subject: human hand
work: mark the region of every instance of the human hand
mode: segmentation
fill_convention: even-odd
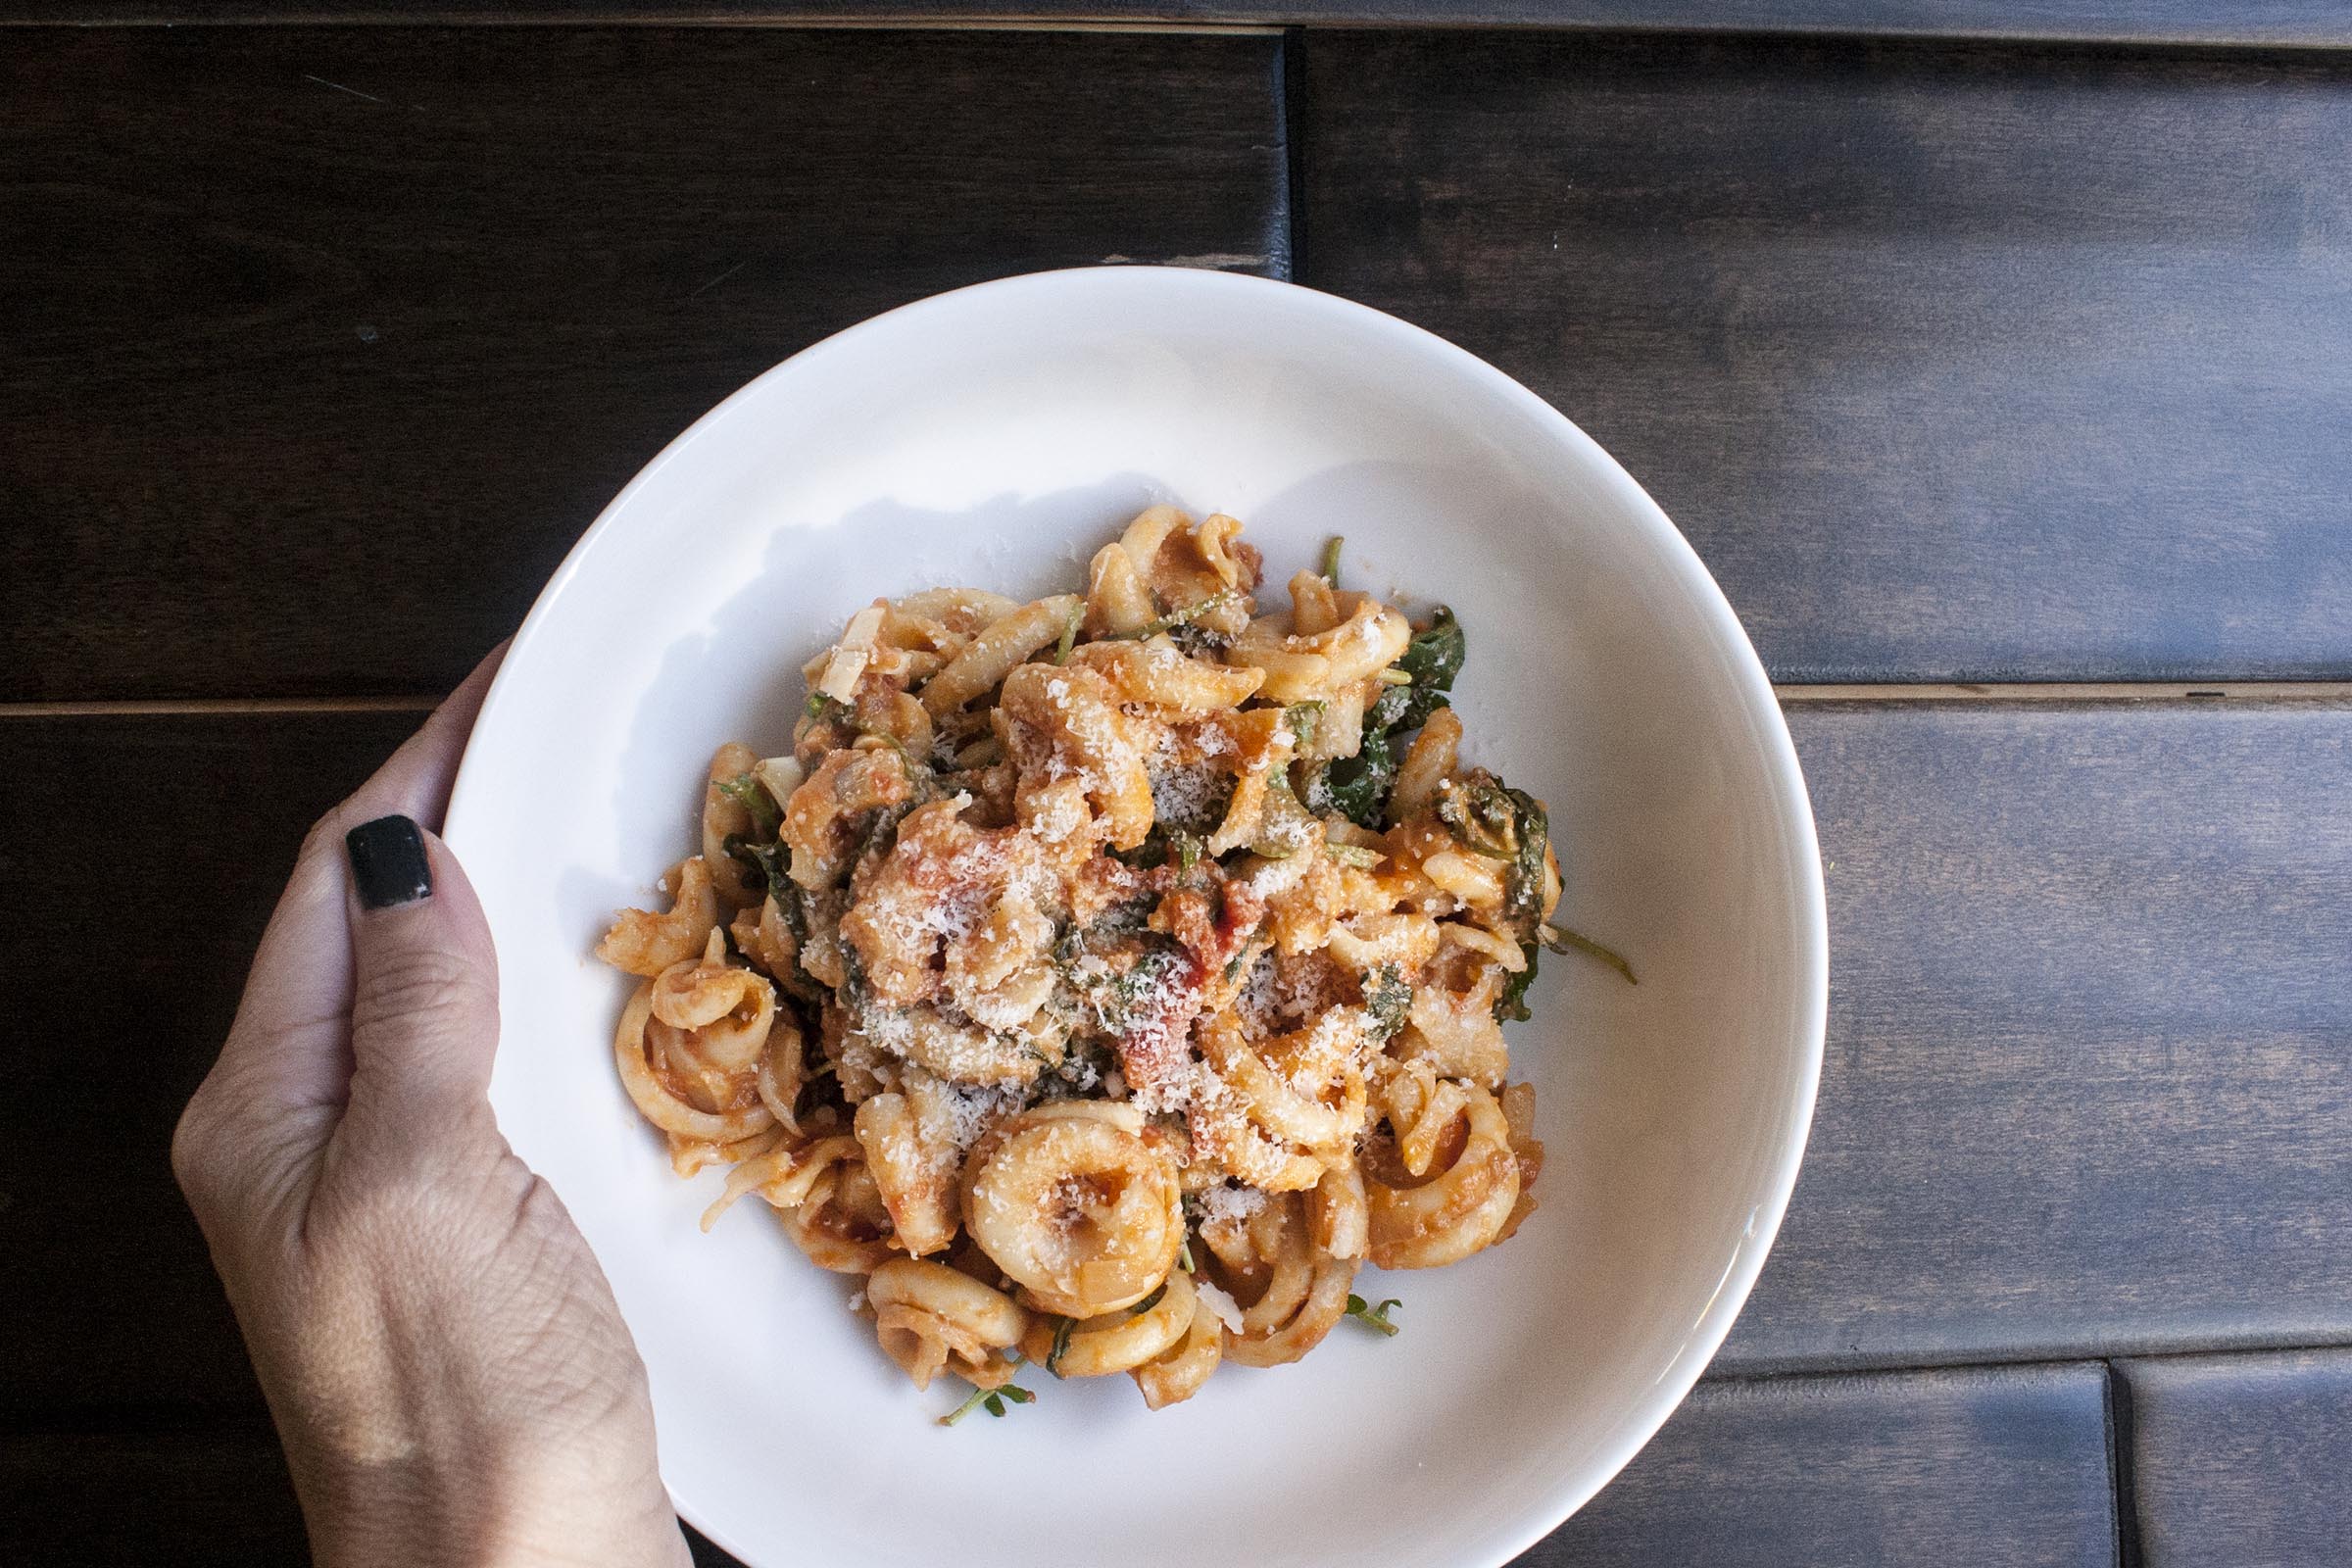
[[[283,1441],[318,1560],[326,1565],[685,1564],[689,1557],[659,1473],[644,1370],[599,1266],[554,1192],[510,1152],[485,1100],[498,1027],[495,952],[478,902],[450,851],[416,823],[439,824],[459,758],[498,658],[494,654],[377,773],[311,831],[261,945],[228,1041],[179,1121],[172,1167],[206,1235]]]

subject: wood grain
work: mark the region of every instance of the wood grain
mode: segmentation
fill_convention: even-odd
[[[2292,1354],[2207,1356],[2123,1362],[2119,1369],[2129,1400],[2131,1461],[2136,1531],[2143,1568],[2197,1568],[2216,1563],[2240,1568],[2335,1568],[2352,1560],[2352,1504],[2347,1503],[2347,1476],[2352,1474],[2352,1349]]]
[[[601,0],[589,7],[559,0],[431,0],[406,8],[378,0],[241,0],[219,6],[196,0],[29,0],[11,9],[19,21],[90,23],[369,22],[654,21],[985,24],[1000,22],[1058,24],[1512,26],[1863,34],[2244,45],[2341,46],[2352,41],[2352,18],[2328,0],[2235,0],[2226,5],[2194,4],[2186,0],[899,0],[861,7],[853,0]]]
[[[1872,1568],[1890,1563],[1964,1562],[1989,1568],[2110,1568],[2116,1554],[2101,1372],[2095,1365],[1703,1383],[1646,1448],[1590,1505],[1518,1561],[1519,1568],[1583,1568],[1592,1565],[1744,1564],[1782,1568]]]
[[[820,336],[911,298],[999,275],[1122,258],[1281,272],[1287,262],[1276,38],[666,29],[206,28],[0,29],[0,510],[10,565],[0,576],[0,700],[342,695],[445,689],[516,621],[571,541],[627,478],[676,433],[747,379]]]
[[[2328,678],[2352,673],[2352,61],[1796,41],[1311,33],[1302,38],[1303,280],[1402,314],[1495,361],[1575,417],[1649,487],[1709,562],[1778,678],[1789,681]]]
[[[167,1160],[172,1126],[226,1032],[257,939],[308,824],[366,776],[416,723],[416,714],[0,720],[0,872],[17,894],[0,902],[0,1002],[12,1023],[11,1093],[0,1097],[0,1417],[21,1422],[63,1410],[187,1403],[252,1407],[259,1396],[201,1239],[172,1183]]]
[[[265,1428],[228,1432],[74,1433],[0,1438],[0,1544],[11,1562],[52,1568],[106,1568],[168,1563],[173,1568],[298,1568],[311,1562],[302,1522],[277,1444]]]
[[[2352,996],[2344,961],[2352,947],[2352,707],[2035,706],[1801,706],[1788,712],[1812,793],[1827,868],[1833,977],[1827,1057],[1813,1136],[1786,1226],[1717,1366],[1738,1370],[2082,1355],[2155,1349],[2352,1341]]]

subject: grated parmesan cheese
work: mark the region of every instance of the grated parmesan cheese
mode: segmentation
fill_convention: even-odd
[[[1262,1209],[1268,1197],[1261,1189],[1249,1186],[1219,1185],[1200,1194],[1199,1202],[1205,1220],[1225,1224],[1241,1224]]]
[[[1238,1335],[1244,1332],[1243,1312],[1237,1300],[1221,1288],[1203,1278],[1195,1276],[1194,1290],[1200,1304],[1222,1323],[1226,1330]]]

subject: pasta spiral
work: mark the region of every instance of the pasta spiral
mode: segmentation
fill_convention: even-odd
[[[1387,1096],[1391,1122],[1396,1126],[1397,1151],[1408,1174],[1424,1179],[1403,1187],[1375,1180],[1367,1184],[1370,1260],[1382,1268],[1435,1268],[1457,1261],[1498,1240],[1520,1198],[1520,1164],[1511,1147],[1509,1126],[1494,1096],[1485,1089],[1453,1080],[1437,1080],[1423,1067],[1395,1073]]]
[[[998,1125],[974,1150],[966,1166],[962,1197],[963,1220],[976,1242],[1041,1309],[1082,1319],[1132,1305],[1164,1280],[1174,1263],[1184,1236],[1176,1164],[1168,1146],[1145,1136],[1140,1117],[1126,1107],[1102,1102],[1062,1102],[1038,1107]]]
[[[1355,1259],[1337,1257],[1315,1246],[1302,1200],[1294,1193],[1270,1199],[1247,1221],[1203,1227],[1202,1239],[1243,1301],[1241,1330],[1226,1335],[1223,1355],[1242,1365],[1269,1367],[1298,1360],[1318,1345],[1346,1313],[1348,1296],[1357,1268]]]
[[[865,1293],[882,1349],[922,1389],[944,1369],[981,1388],[997,1388],[1011,1379],[1016,1365],[1000,1353],[1020,1345],[1031,1320],[1027,1310],[1002,1293],[946,1264],[895,1258],[878,1264],[867,1278]]]

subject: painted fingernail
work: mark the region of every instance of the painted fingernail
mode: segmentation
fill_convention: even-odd
[[[364,908],[379,909],[415,902],[431,896],[431,876],[423,840],[416,822],[403,815],[388,815],[360,825],[346,833],[346,846],[358,895]]]

